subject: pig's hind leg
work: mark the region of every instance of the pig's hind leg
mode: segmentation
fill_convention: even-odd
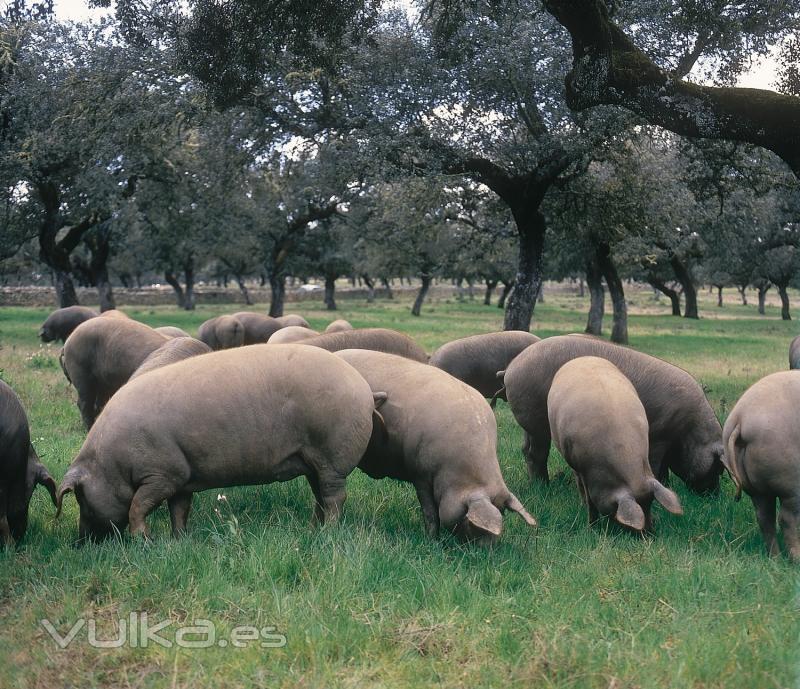
[[[764,541],[770,556],[775,556],[779,554],[779,550],[776,535],[776,499],[774,495],[750,495],[754,505],[759,526]]]
[[[796,495],[790,498],[781,499],[780,514],[779,518],[785,544],[787,548],[790,559],[796,562],[800,561],[800,534],[797,532],[800,527],[800,496]]]

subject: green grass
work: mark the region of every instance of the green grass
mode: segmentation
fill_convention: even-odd
[[[604,522],[591,528],[563,460],[553,452],[554,479],[548,487],[528,483],[520,450],[522,436],[506,406],[498,405],[500,460],[508,484],[541,523],[535,532],[509,514],[502,542],[490,551],[462,546],[448,536],[436,541],[425,538],[419,507],[410,485],[373,481],[358,472],[351,475],[344,520],[338,525],[311,529],[311,493],[304,481],[229,490],[218,515],[215,490],[196,496],[187,539],[171,541],[167,511],[162,507],[150,518],[154,539],[148,543],[124,539],[76,549],[78,507],[70,496],[59,522],[43,490],[33,496],[29,533],[21,550],[0,554],[0,686],[241,687],[401,686],[488,687],[795,687],[798,664],[798,571],[785,560],[766,558],[748,498],[736,504],[727,478],[719,496],[700,499],[674,482],[686,512],[682,519],[657,510],[656,538],[640,540]],[[753,308],[725,306],[724,314],[704,303],[704,319],[696,323],[651,313],[630,317],[631,345],[686,367],[705,385],[722,419],[747,386],[765,374],[786,367],[788,341],[797,331],[795,324],[756,316]],[[35,445],[56,479],[60,479],[84,438],[73,394],[57,363],[58,347],[38,345],[35,335],[46,309],[0,308],[0,370],[28,408]],[[115,635],[114,621],[145,610],[154,622],[211,619],[221,639],[236,625],[274,626],[288,638],[285,648],[148,648],[95,649],[88,644],[85,628],[66,651],[59,650],[38,621],[47,617],[63,634],[79,617],[94,617],[100,638]],[[474,303],[434,302],[416,319],[408,315],[408,303],[355,304],[341,300],[339,314],[357,326],[390,326],[412,334],[429,350],[451,338],[499,328],[501,311]],[[585,301],[556,295],[537,307],[535,333],[550,335],[583,329]],[[219,306],[185,314],[166,307],[125,309],[131,316],[155,326],[173,324],[193,332],[204,319],[232,308]],[[331,318],[318,304],[288,305],[320,328]]]

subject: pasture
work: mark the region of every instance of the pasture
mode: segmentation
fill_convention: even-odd
[[[673,479],[686,513],[677,518],[656,507],[656,537],[641,540],[604,521],[591,528],[566,465],[553,449],[550,486],[530,484],[520,450],[522,435],[504,402],[498,405],[500,463],[508,485],[541,524],[534,531],[508,512],[501,544],[488,550],[461,545],[449,536],[433,541],[425,537],[419,504],[410,485],[371,479],[357,471],[350,476],[344,517],[338,525],[311,529],[312,495],[305,481],[226,490],[223,501],[211,490],[196,497],[186,539],[171,540],[166,507],[151,515],[152,542],[123,538],[76,549],[78,507],[71,495],[58,522],[44,490],[35,492],[27,537],[18,552],[0,552],[0,687],[163,687],[375,687],[721,687],[796,687],[800,625],[797,570],[784,558],[770,560],[765,554],[749,497],[735,504],[732,482],[725,476],[720,495],[698,498]],[[629,321],[631,345],[684,367],[703,383],[721,422],[746,387],[769,372],[787,368],[787,346],[798,326],[780,321],[776,306],[759,318],[752,307],[703,305],[702,321],[690,321],[654,312],[641,292]],[[85,438],[73,392],[58,366],[58,346],[40,346],[36,334],[49,309],[0,308],[0,370],[28,409],[34,445],[56,480],[60,479]],[[317,329],[338,316],[358,327],[381,326],[408,332],[429,351],[448,340],[501,327],[502,311],[476,302],[449,300],[427,305],[419,319],[410,316],[407,302],[343,303],[333,317],[318,303],[287,304],[287,311],[302,313]],[[146,647],[94,648],[85,625],[62,651],[39,621],[47,619],[63,636],[78,619],[95,620],[97,638],[115,639],[119,622],[144,611],[153,624],[171,623],[159,634],[174,641],[176,628],[206,619],[214,624],[215,642],[208,648],[165,647],[152,641]],[[583,330],[587,301],[559,294],[536,306],[534,332],[543,337]],[[186,314],[171,307],[123,308],[130,316],[154,326],[173,324],[193,332],[203,320],[233,308],[213,307]],[[286,639],[285,646],[265,648],[257,641],[230,643],[233,628],[244,625],[272,628]]]

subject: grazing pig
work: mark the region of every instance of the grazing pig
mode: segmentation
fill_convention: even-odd
[[[302,341],[320,334],[315,331],[307,327],[290,325],[282,328],[273,334],[268,341],[271,344],[287,344]]]
[[[123,312],[119,310],[115,309],[111,309],[103,312],[99,315],[106,318],[122,319],[131,320],[129,316]]]
[[[553,379],[547,398],[547,406],[550,430],[554,443],[574,472],[579,490],[588,508],[590,523],[596,521],[598,514],[612,517],[621,524],[637,531],[652,531],[651,504],[654,498],[673,514],[682,514],[682,509],[677,496],[654,477],[648,461],[648,423],[645,410],[631,382],[610,362],[601,358],[589,356],[572,359],[562,366]]]
[[[57,340],[64,342],[75,329],[82,323],[92,318],[98,317],[100,313],[93,309],[82,306],[72,306],[58,309],[50,314],[44,322],[41,327],[38,334],[42,341],[46,343]]]
[[[207,320],[199,327],[198,334],[198,339],[205,343],[213,350],[221,350],[244,346],[244,327],[238,319],[230,315],[224,315]]]
[[[267,343],[272,334],[277,331],[282,327],[278,320],[274,318],[253,312],[237,312],[232,315],[241,322],[244,328],[244,345]]]
[[[28,508],[33,491],[37,484],[45,486],[56,504],[56,487],[54,481],[40,461],[31,443],[28,421],[20,399],[9,385],[0,380],[0,541],[8,546],[20,541],[25,536],[28,520]]]
[[[332,333],[325,333],[305,341],[301,344],[319,347],[333,352],[345,349],[363,349],[395,354],[406,358],[425,363],[428,359],[426,352],[410,337],[395,330],[380,328],[372,328],[368,329],[357,329]]]
[[[162,326],[153,329],[158,332],[167,337],[174,338],[187,337],[191,337],[188,333],[181,329],[177,327],[173,326]]]
[[[346,320],[342,319],[337,319],[330,323],[326,328],[324,332],[327,333],[341,332],[344,331],[353,330],[353,326]]]
[[[315,515],[318,520],[337,519],[345,498],[345,479],[363,457],[372,432],[376,401],[368,384],[352,367],[327,351],[294,345],[260,345],[215,352],[156,369],[128,383],[110,400],[63,479],[56,498],[59,508],[65,492],[74,491],[80,508],[80,537],[101,537],[130,525],[131,534],[147,534],[145,517],[164,501],[168,501],[174,536],[184,531],[193,493],[207,489],[285,481],[305,474],[316,499]]]
[[[535,521],[505,485],[499,466],[496,449],[497,428],[493,412],[483,397],[473,389],[444,372],[424,364],[391,354],[367,350],[350,349],[337,352],[338,356],[355,368],[364,378],[375,393],[385,392],[389,399],[379,408],[385,423],[385,431],[377,428],[359,467],[374,479],[388,477],[413,483],[421,505],[428,535],[436,537],[441,525],[467,540],[492,542],[502,534],[502,512],[507,509],[517,512],[532,527]]]
[[[192,357],[212,352],[210,347],[201,341],[188,337],[174,337],[148,355],[142,363],[130,377],[129,381],[149,371]]]
[[[273,319],[279,323],[281,328],[285,328],[291,326],[310,328],[310,325],[306,319],[297,314],[287,314],[287,315],[278,317]]]
[[[78,404],[86,429],[91,428],[97,416],[111,396],[128,381],[130,377],[149,355],[170,340],[146,325],[127,318],[101,318],[87,321],[78,327],[67,340],[61,352],[61,362],[65,375],[78,392]]]
[[[502,386],[497,377],[497,371],[505,370],[513,359],[528,346],[541,340],[536,336],[524,331],[503,331],[471,336],[448,342],[437,349],[431,356],[429,364],[441,369],[478,390],[485,397],[492,397]]]
[[[789,362],[791,370],[800,369],[800,334],[791,340],[789,351]]]
[[[649,462],[655,477],[664,484],[670,470],[676,474],[693,490],[701,492],[717,489],[722,468],[721,427],[699,384],[686,371],[655,357],[591,337],[569,335],[547,338],[527,348],[510,364],[503,377],[507,399],[517,421],[526,433],[524,450],[530,476],[548,480],[547,463],[551,437],[547,411],[547,398],[553,378],[562,365],[575,358],[583,356],[596,356],[614,363],[633,385],[645,409],[649,425]]]
[[[790,559],[800,561],[800,428],[797,411],[800,407],[800,373],[793,371],[783,371],[766,376],[749,388],[737,402],[726,421],[723,432],[725,452],[724,463],[737,487],[737,500],[743,490],[749,494],[754,505],[760,530],[770,555],[775,556],[780,552],[776,536],[776,499],[780,499],[780,523]]]

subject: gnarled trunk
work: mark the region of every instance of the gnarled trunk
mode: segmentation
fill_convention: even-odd
[[[253,305],[253,302],[251,298],[243,276],[238,273],[234,273],[234,276],[240,291],[244,298],[246,305]]]
[[[486,289],[484,295],[484,299],[483,303],[488,306],[491,305],[491,299],[494,291],[498,283],[498,280],[492,280],[486,279],[485,281]]]
[[[717,286],[718,297],[717,304],[718,307],[721,308],[723,307],[723,287],[721,286]]]
[[[585,332],[599,337],[602,333],[602,325],[604,313],[604,308],[605,292],[602,283],[602,275],[596,261],[594,259],[587,261],[586,272],[586,283],[588,287],[590,295],[590,305]]]
[[[367,288],[367,303],[373,303],[375,298],[375,290],[374,281],[366,273],[362,277],[363,281]]]
[[[671,303],[672,315],[680,317],[681,315],[680,300],[680,296],[677,291],[669,287],[664,283],[655,279],[651,279],[650,282],[654,289],[664,294],[669,298]]]
[[[742,286],[738,286],[737,289],[739,292],[741,297],[742,303],[743,306],[747,306],[748,304],[746,293],[746,285]]]
[[[612,259],[609,246],[602,243],[598,250],[597,257],[598,266],[607,284],[612,301],[613,313],[613,321],[611,341],[620,344],[628,344],[627,317],[627,306],[625,298],[623,285]]]
[[[337,276],[328,274],[325,278],[325,284],[324,301],[327,310],[337,310],[337,306],[335,300],[335,282]]]
[[[684,318],[699,319],[699,314],[697,300],[697,292],[691,275],[688,269],[674,253],[669,259],[677,280],[682,285],[685,301]]]
[[[765,300],[767,291],[771,288],[771,283],[762,284],[757,285],[758,295],[758,311],[759,315],[765,315]]]
[[[514,330],[529,331],[537,297],[541,288],[546,225],[545,219],[541,212],[519,207],[513,210],[519,236],[519,252],[518,267],[513,292],[509,299],[505,314],[504,330]]]
[[[271,299],[269,311],[269,316],[274,317],[278,317],[283,316],[285,297],[285,287],[286,277],[284,273],[280,271],[270,273],[269,279],[271,294]]]
[[[387,299],[393,299],[394,297],[392,288],[390,283],[387,278],[381,278],[381,283],[386,292]]]
[[[175,273],[171,269],[167,269],[164,274],[165,280],[174,290],[178,307],[182,309],[185,308],[185,295],[182,287]]]
[[[789,298],[787,290],[787,284],[781,285],[776,285],[780,296],[782,308],[781,309],[781,314],[782,320],[786,321],[791,320],[790,309],[790,305]]]
[[[413,305],[411,313],[415,316],[420,316],[421,308],[425,298],[429,290],[431,282],[431,275],[426,272],[421,274],[421,286]]]
[[[514,281],[513,279],[509,281],[502,280],[503,288],[499,299],[497,305],[498,308],[502,309],[505,307],[505,303],[509,295],[512,291],[514,286]]]

